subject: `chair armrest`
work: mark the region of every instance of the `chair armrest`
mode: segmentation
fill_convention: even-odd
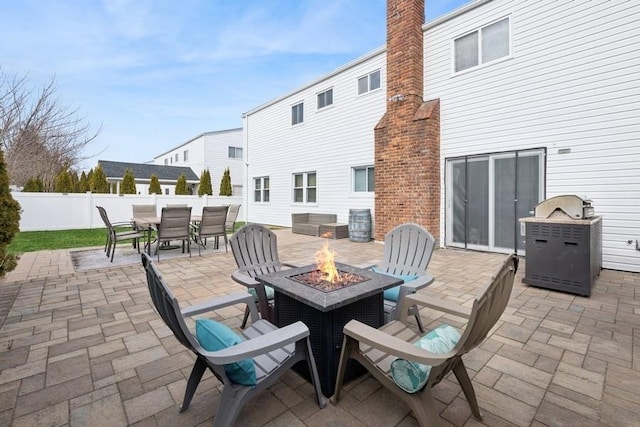
[[[401,293],[403,288],[407,289],[407,294],[414,293],[419,290],[433,283],[434,279],[433,275],[426,273],[428,274],[419,276],[415,279],[401,285]]]
[[[296,342],[309,336],[309,329],[301,320],[294,323],[259,336],[242,342],[222,350],[210,352],[203,349],[202,354],[211,360],[214,364],[226,364],[235,362],[267,353],[271,351],[278,350],[285,346]]]
[[[192,305],[181,310],[181,314],[185,317],[192,316],[219,309],[225,307],[238,304],[247,304],[250,308],[250,310],[256,310],[254,300],[252,295],[248,293],[235,293],[233,294],[227,295]]]
[[[463,306],[459,304],[439,298],[428,295],[420,294],[416,293],[416,294],[407,295],[404,301],[406,302],[407,307],[414,304],[433,309],[465,318],[469,318],[472,310],[470,307]],[[405,309],[403,303],[403,312]]]
[[[243,273],[236,269],[231,275],[232,280],[240,284],[250,288],[254,288],[260,285],[258,281],[248,275]]]
[[[112,222],[111,225],[115,227],[122,226],[134,226],[135,222],[131,221],[122,221],[118,222]]]
[[[432,366],[436,366],[446,361],[457,353],[452,350],[447,353],[439,354],[432,353],[426,350],[416,346],[411,343],[369,326],[356,320],[351,320],[344,326],[344,334],[362,343],[372,347],[390,355],[412,361],[418,363]]]

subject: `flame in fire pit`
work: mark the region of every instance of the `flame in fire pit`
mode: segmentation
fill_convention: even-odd
[[[323,275],[322,279],[328,282],[333,283],[338,279],[339,274],[337,269],[335,265],[335,253],[329,250],[329,245],[326,241],[323,246],[320,250],[315,253],[315,257],[318,271],[319,269]]]

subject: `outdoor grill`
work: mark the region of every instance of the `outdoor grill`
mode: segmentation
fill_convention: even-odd
[[[520,219],[525,225],[526,243],[526,261],[524,283],[534,286],[567,292],[579,295],[590,296],[592,286],[599,274],[602,262],[601,238],[602,234],[602,217],[594,215],[594,210],[590,201],[575,195],[561,195],[544,200],[535,207],[534,216]]]

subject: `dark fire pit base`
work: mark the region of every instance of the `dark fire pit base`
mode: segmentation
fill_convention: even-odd
[[[276,291],[275,295],[276,317],[275,321],[278,326],[285,326],[300,320],[306,324],[310,331],[310,340],[320,379],[322,393],[329,398],[333,395],[335,387],[336,377],[343,339],[343,329],[345,324],[352,319],[356,319],[375,328],[380,327],[384,321],[383,298],[382,292],[367,297],[326,312],[318,310],[302,302]],[[355,378],[367,371],[357,362],[350,360],[346,368],[345,381]],[[309,378],[306,362],[297,364],[294,369],[308,380]]]

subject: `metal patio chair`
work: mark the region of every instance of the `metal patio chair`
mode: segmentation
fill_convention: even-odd
[[[435,244],[435,239],[428,231],[418,224],[406,223],[395,227],[386,234],[384,246],[383,261],[369,268],[381,274],[386,274],[404,279],[405,283],[384,293],[385,322],[398,319],[398,308],[406,295],[410,295],[431,284],[434,279],[426,270],[431,259]],[[410,309],[410,314],[414,315],[420,331],[424,331],[419,312],[417,307],[413,306]]]
[[[207,238],[216,238],[215,246],[217,249],[219,237],[224,237],[225,251],[227,253],[228,239],[225,228],[228,206],[208,206],[203,208],[200,222],[194,226],[194,239],[198,245],[199,256],[201,253],[201,246],[206,248]]]
[[[160,222],[157,228],[156,248],[155,251],[159,261],[160,244],[163,242],[168,242],[179,239],[182,243],[182,251],[184,254],[185,248],[185,244],[191,258],[190,242],[191,236],[191,207],[163,207]]]
[[[231,204],[228,208],[227,216],[225,224],[225,228],[227,233],[234,233],[235,229],[235,223],[238,216],[241,204]]]
[[[133,229],[131,222],[120,222],[112,223],[109,219],[106,210],[101,206],[96,206],[105,225],[107,230],[107,236],[104,249],[107,257],[110,257],[110,261],[113,262],[114,255],[117,242],[120,241],[133,240],[133,246],[137,248],[138,252],[140,252],[139,245],[140,238],[144,238],[145,234]],[[127,230],[122,230],[121,227],[127,227]],[[117,227],[122,231],[117,231]]]
[[[151,298],[155,309],[174,335],[176,339],[197,357],[188,380],[180,412],[187,410],[205,371],[209,369],[223,385],[222,394],[214,420],[213,427],[223,427],[232,426],[246,402],[272,385],[295,364],[301,361],[306,361],[314,387],[316,402],[323,409],[328,401],[321,393],[317,371],[309,339],[309,330],[301,321],[282,328],[278,328],[266,320],[259,319],[253,297],[247,293],[227,295],[184,308],[180,306],[149,255],[142,253],[142,263],[146,271],[147,282]],[[237,304],[246,304],[252,316],[252,325],[242,332],[242,337],[237,344],[213,351],[206,350],[201,342],[197,333],[191,332],[184,319]],[[240,363],[249,363],[255,373],[250,384],[243,384],[233,380],[234,375],[230,369]]]
[[[459,305],[450,301],[434,298],[422,294],[406,295],[399,318],[376,329],[352,319],[344,328],[344,338],[333,400],[338,403],[341,394],[346,363],[351,357],[363,365],[379,382],[410,407],[420,426],[440,426],[440,419],[431,389],[453,370],[476,419],[482,418],[473,386],[461,357],[481,344],[505,310],[510,297],[518,264],[517,255],[510,255],[488,285],[473,302],[471,307]],[[409,307],[414,304],[468,319],[461,335],[450,325],[442,325],[422,338],[410,326],[407,321]],[[455,330],[457,338],[445,343],[436,332],[440,328],[449,328]],[[407,389],[408,378],[415,380],[409,382],[412,388]],[[409,372],[423,374],[410,376]],[[437,335],[439,343],[433,340]]]
[[[293,264],[283,263],[279,260],[277,249],[277,236],[264,226],[257,224],[246,224],[231,236],[230,241],[231,248],[238,268],[232,275],[233,280],[247,287],[249,291],[254,297],[263,319],[273,321],[273,289],[265,286],[254,279],[257,276],[282,270],[284,268],[295,268]],[[245,327],[249,314],[248,309],[245,313],[241,328]]]

